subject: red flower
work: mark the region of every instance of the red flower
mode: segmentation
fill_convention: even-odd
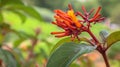
[[[95,9],[91,9],[90,12],[87,12],[84,6],[82,6],[82,9],[84,13],[84,16],[81,12],[77,12],[75,13],[83,18],[83,20],[81,21],[86,22],[87,22],[89,26],[91,22],[95,22],[94,23],[101,21],[105,19],[105,18],[100,16],[102,15],[99,13],[101,11],[101,7],[98,7],[97,11],[96,12],[92,18],[90,18],[90,16],[94,10]]]
[[[57,37],[61,37],[68,36],[70,35],[72,38],[73,41],[75,39],[73,38],[78,38],[79,39],[78,35],[79,35],[81,30],[82,24],[81,23],[76,16],[70,4],[69,6],[69,10],[66,12],[64,12],[60,10],[55,10],[56,15],[54,16],[56,20],[56,22],[51,22],[54,24],[62,28],[63,29],[65,30],[62,32],[53,32],[50,34],[54,34],[56,38]]]
[[[73,41],[75,37],[76,38],[79,40],[79,39],[78,35],[82,32],[87,30],[88,28],[89,30],[90,24],[91,22],[95,22],[95,23],[104,19],[103,16],[101,19],[101,16],[99,12],[100,12],[101,8],[100,6],[97,11],[91,19],[90,18],[91,13],[95,10],[93,9],[89,12],[88,13],[83,5],[82,8],[83,12],[84,10],[84,15],[80,12],[75,12],[77,13],[74,12],[71,5],[68,5],[69,9],[67,12],[65,12],[61,10],[58,10],[60,9],[53,11],[57,14],[53,17],[57,20],[55,22],[51,22],[54,24],[63,29],[65,30],[62,32],[52,32],[51,34],[55,35],[55,37],[58,37],[71,36],[71,38]],[[78,20],[77,15],[78,17],[78,15],[82,17],[84,19],[82,20]],[[87,26],[85,26],[84,22],[85,24],[87,21]]]

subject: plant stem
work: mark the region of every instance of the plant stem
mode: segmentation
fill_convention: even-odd
[[[27,61],[28,61],[32,58],[34,58],[34,55],[33,50],[35,46],[36,45],[38,40],[34,38],[31,40],[32,45],[31,43],[32,46],[30,50],[29,51],[28,58],[27,56]]]
[[[102,46],[98,44],[100,44],[100,43],[93,33],[92,33],[90,29],[87,30],[87,31],[91,37],[92,37],[95,42],[96,45],[99,45],[97,49],[102,55],[106,65],[106,67],[110,67],[106,54],[106,52]]]
[[[91,37],[95,40],[96,43],[100,43],[99,42],[92,32],[91,31],[89,28],[87,31]]]
[[[107,57],[105,52],[101,53],[105,62],[106,66],[106,67],[110,67]]]

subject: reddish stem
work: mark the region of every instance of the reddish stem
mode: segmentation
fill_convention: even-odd
[[[92,32],[91,31],[89,28],[87,31],[92,38],[93,38],[96,43],[100,43],[99,42]]]
[[[106,66],[106,67],[110,67],[110,65],[105,52],[101,53],[105,62]]]
[[[94,40],[96,44],[97,45],[98,45],[97,49],[102,55],[106,65],[106,67],[110,67],[106,54],[106,50],[104,50],[104,46],[103,48],[100,43],[93,33],[92,33],[90,29],[87,30],[87,31],[89,34]],[[100,45],[99,46],[99,44],[100,44]]]

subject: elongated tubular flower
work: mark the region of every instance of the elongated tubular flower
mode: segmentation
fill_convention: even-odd
[[[87,12],[84,6],[82,6],[82,9],[84,13],[83,15],[81,12],[77,12],[76,14],[82,17],[84,22],[87,22],[89,24],[93,22],[95,23],[101,21],[105,19],[104,17],[101,17],[100,10],[101,12],[101,7],[98,7],[97,11],[96,12],[92,18],[90,18],[90,16],[93,12],[95,9],[91,9],[90,12]]]
[[[67,36],[71,36],[71,38],[73,41],[75,37],[76,38],[79,40],[78,34],[79,35],[81,33],[81,29],[82,25],[80,21],[80,19],[79,21],[75,14],[73,10],[71,5],[68,5],[69,9],[67,12],[65,12],[61,10],[58,10],[60,9],[53,11],[57,14],[53,17],[57,20],[55,22],[51,22],[54,24],[63,29],[65,30],[62,32],[52,32],[51,34],[55,35],[55,37],[59,37],[57,38]]]

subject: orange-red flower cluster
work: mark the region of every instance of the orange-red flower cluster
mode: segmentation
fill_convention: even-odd
[[[53,32],[50,34],[54,34],[56,38],[57,37],[71,36],[71,38],[73,41],[75,37],[76,38],[79,40],[78,34],[79,35],[82,31],[86,31],[83,29],[86,29],[86,26],[84,26],[84,22],[87,22],[89,25],[88,25],[89,27],[91,22],[97,22],[102,20],[105,18],[101,18],[101,16],[99,12],[100,12],[101,8],[100,6],[94,16],[90,19],[89,20],[90,14],[95,10],[93,9],[89,12],[88,13],[84,7],[83,5],[82,8],[83,12],[84,10],[84,15],[80,12],[76,12],[75,14],[74,10],[73,10],[71,5],[68,5],[69,9],[67,12],[65,12],[61,10],[58,10],[60,9],[53,11],[57,14],[53,17],[57,20],[55,22],[51,22],[54,24],[58,26],[63,29],[65,30],[62,32]],[[83,19],[84,20],[79,20],[77,17],[78,15],[82,17]]]
[[[77,37],[79,40],[78,36],[80,33],[81,28],[82,26],[81,21],[80,23],[74,12],[71,6],[69,4],[69,10],[66,12],[64,12],[60,10],[55,10],[56,15],[54,16],[56,20],[56,22],[51,22],[54,24],[62,28],[63,29],[65,30],[62,32],[53,32],[50,34],[54,34],[56,38],[57,37],[62,37],[71,35],[72,39],[72,40]]]

